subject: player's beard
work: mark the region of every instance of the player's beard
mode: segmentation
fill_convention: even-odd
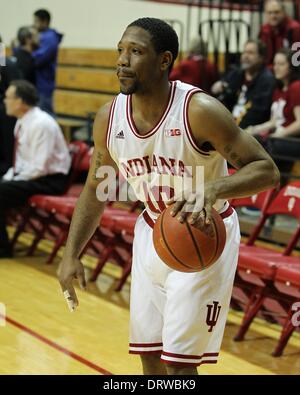
[[[120,84],[120,92],[125,95],[130,95],[136,93],[139,89],[139,82],[136,80],[134,80],[131,85],[127,86]]]

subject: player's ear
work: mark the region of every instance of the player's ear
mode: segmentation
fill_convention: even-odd
[[[161,62],[161,70],[163,71],[168,70],[173,60],[173,56],[171,52],[170,51],[166,51],[162,53]]]

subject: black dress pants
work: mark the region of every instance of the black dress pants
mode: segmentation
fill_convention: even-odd
[[[0,180],[0,250],[10,249],[8,236],[6,228],[6,216],[8,209],[20,207],[26,204],[28,198],[35,194],[56,195],[60,195],[64,193],[67,184],[68,176],[63,174],[55,174],[51,175],[45,176],[32,180],[26,181],[8,181]]]

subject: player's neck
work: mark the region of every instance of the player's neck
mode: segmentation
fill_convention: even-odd
[[[170,96],[171,88],[171,83],[167,81],[162,81],[159,85],[157,84],[152,88],[144,93],[132,94],[132,106],[131,111],[134,122],[138,131],[141,135],[145,135],[157,125],[166,110]]]
[[[138,113],[142,115],[147,119],[151,118],[151,114],[155,114],[158,112],[163,112],[167,105],[169,99],[171,88],[171,82],[165,81],[160,84],[159,90],[157,87],[158,86],[154,87],[150,90],[145,91],[147,92],[137,93],[132,95],[132,109],[134,113]]]

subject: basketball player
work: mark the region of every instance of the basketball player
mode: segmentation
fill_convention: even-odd
[[[60,283],[69,304],[74,311],[78,303],[72,280],[77,278],[81,287],[85,287],[84,271],[78,256],[96,229],[105,204],[96,199],[96,191],[99,181],[96,174],[100,167],[109,165],[120,169],[137,193],[146,189],[144,201],[146,209],[136,222],[133,258],[131,295],[130,353],[141,355],[144,374],[197,374],[197,366],[206,363],[216,363],[223,335],[237,262],[239,242],[240,238],[237,215],[227,202],[230,198],[248,196],[277,185],[279,181],[278,170],[272,160],[255,139],[240,130],[227,110],[220,103],[197,88],[180,82],[168,82],[168,76],[178,52],[178,38],[172,27],[160,20],[152,18],[141,18],[130,24],[125,31],[118,45],[119,55],[117,69],[121,92],[113,101],[99,110],[94,123],[94,136],[95,148],[87,181],[76,207],[60,271]],[[227,240],[225,248],[219,260],[209,268],[197,273],[182,273],[171,269],[160,260],[154,249],[152,241],[152,229],[155,220],[171,197],[176,201],[173,214],[181,221],[188,220],[201,226],[209,226],[212,206],[220,212],[226,226]],[[147,181],[150,174],[169,174],[171,181],[182,174],[189,165],[193,171],[198,166],[205,166],[205,185],[196,185],[186,199],[176,200],[178,193],[173,185],[156,185]],[[233,176],[227,177],[226,159],[238,170]],[[203,187],[205,193],[203,206],[197,206],[197,196]],[[194,205],[192,215],[187,217],[187,204]],[[155,190],[163,192],[157,201],[153,198]]]

